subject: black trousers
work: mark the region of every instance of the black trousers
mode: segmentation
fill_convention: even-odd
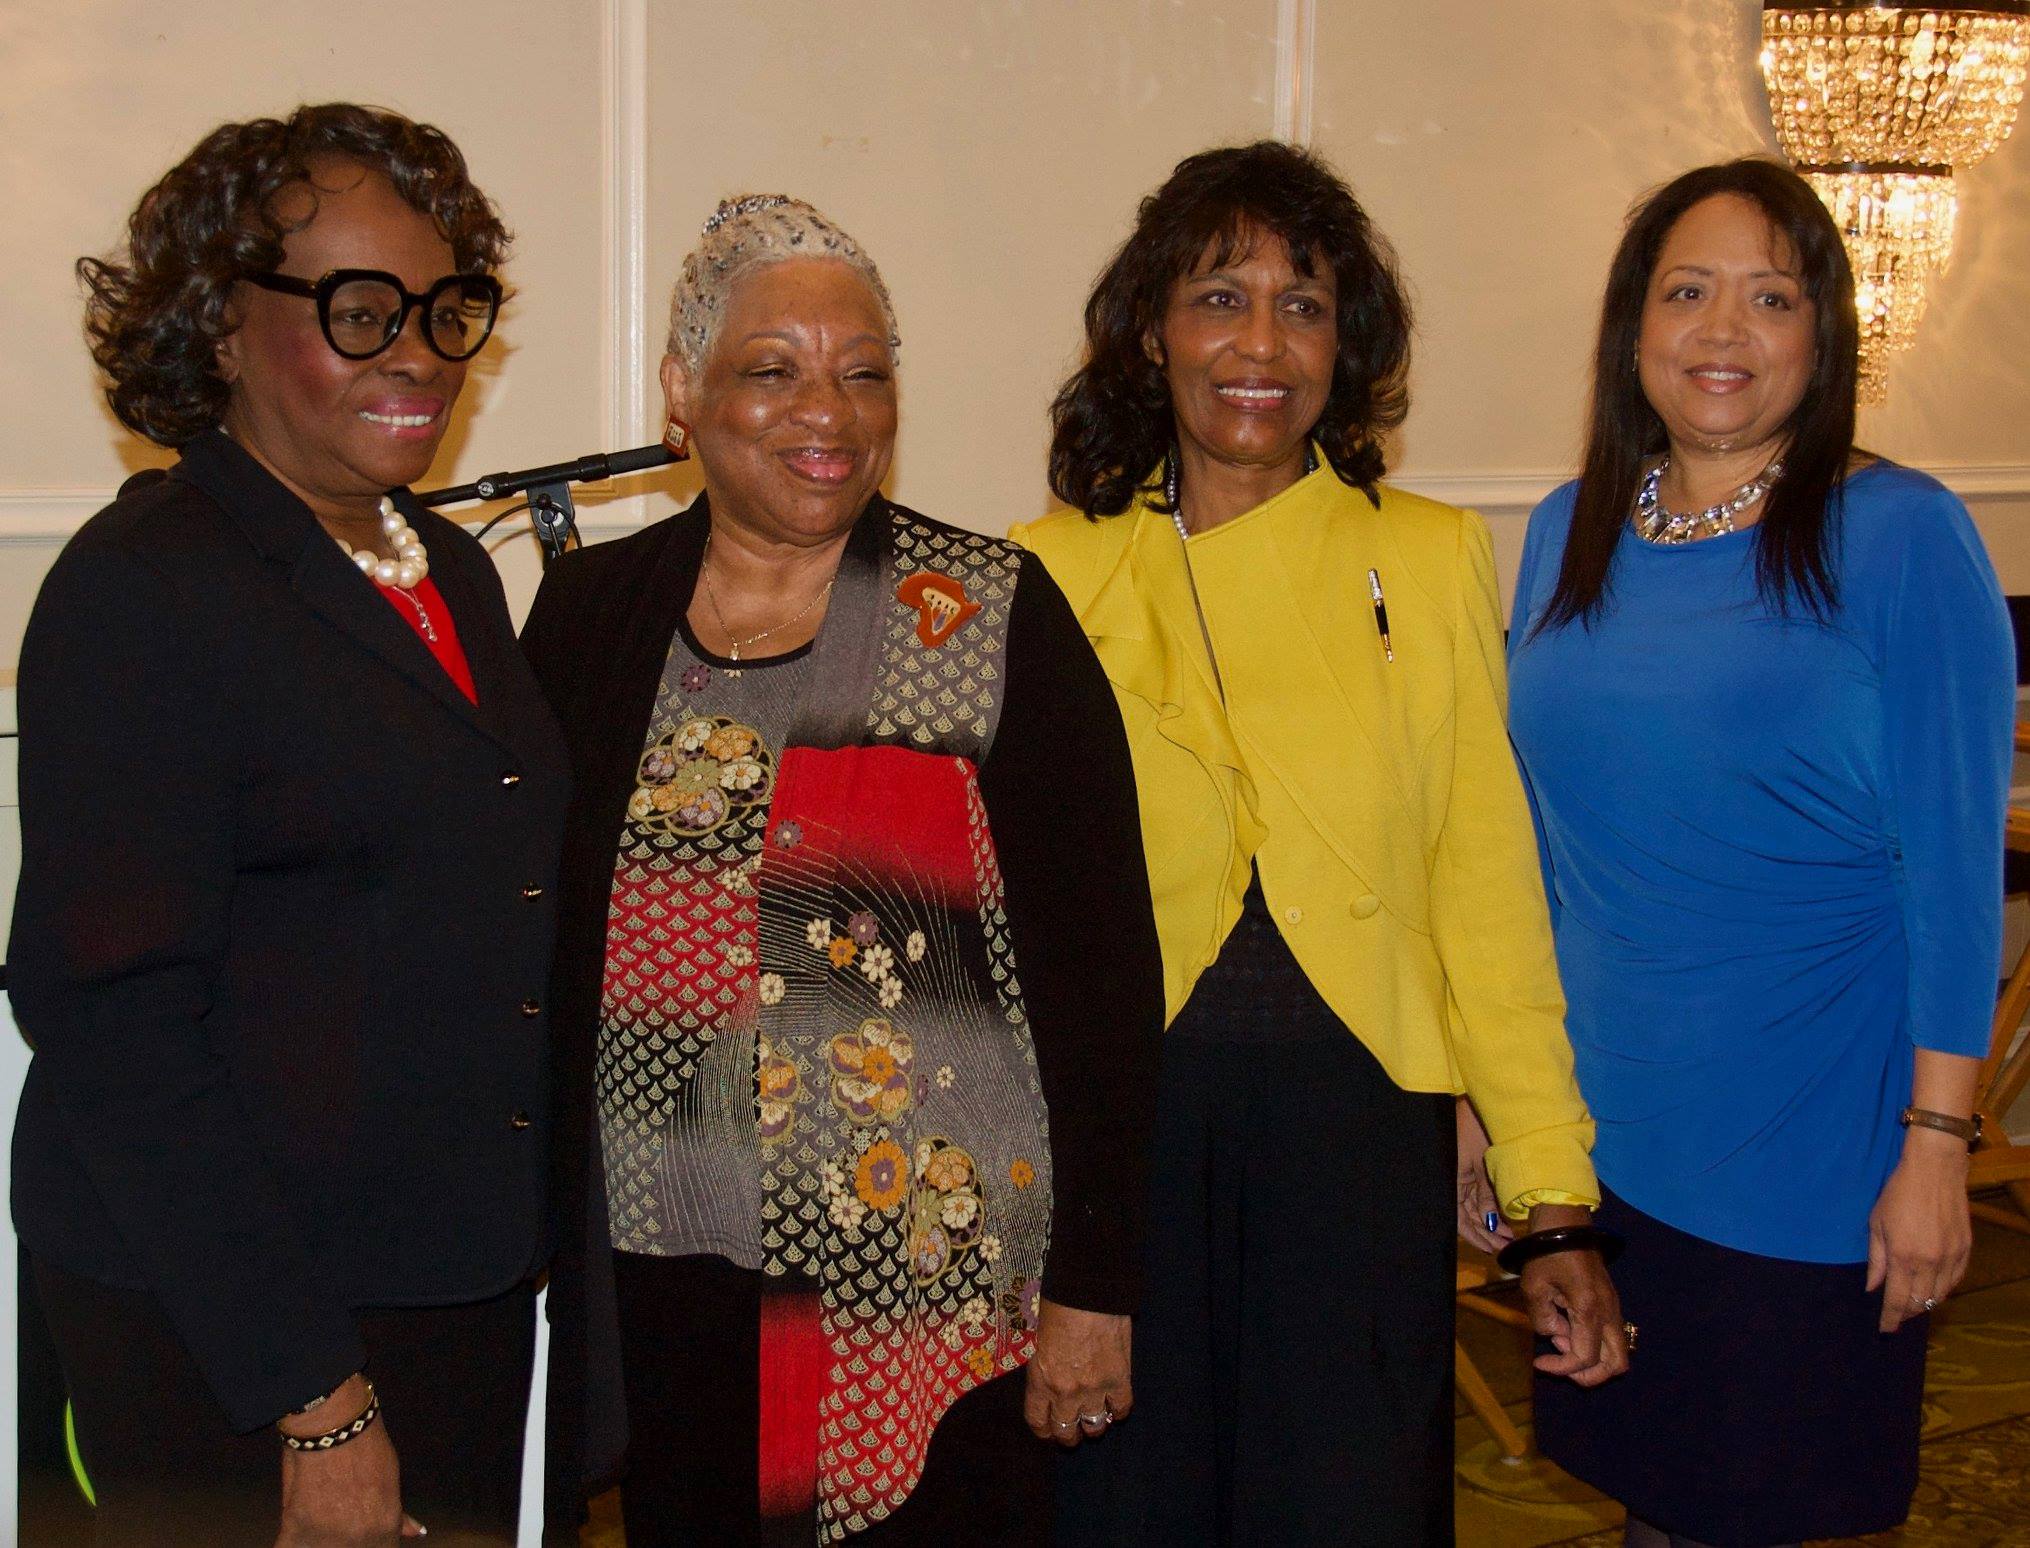
[[[159,1307],[143,1292],[106,1287],[35,1260],[36,1285],[71,1396],[79,1449],[97,1498],[93,1542],[101,1548],[272,1548],[279,1525],[281,1444],[274,1432],[235,1435]],[[461,1307],[368,1309],[358,1314],[375,1388],[399,1459],[405,1509],[428,1529],[431,1547],[494,1548],[516,1540],[523,1440],[534,1347],[534,1290],[526,1285],[498,1298]]]
[[[1146,1288],[1134,1332],[1134,1412],[1098,1445],[1082,1446],[1064,1460],[1058,1495],[1057,1542],[1087,1548],[1273,1544],[1280,1548],[1442,1548],[1452,1542],[1453,1098],[1402,1091],[1312,991],[1255,893],[1217,962],[1166,1037],[1151,1157]]]
[[[618,1252],[614,1255],[630,1432],[629,1455],[621,1496],[627,1548],[745,1548],[771,1540],[759,1516],[759,1372],[762,1275],[713,1256],[656,1257]],[[1053,1446],[1032,1436],[1022,1419],[1023,1375],[1018,1371],[996,1378],[957,1401],[936,1427],[918,1487],[893,1515],[853,1537],[891,1548],[1042,1548],[1048,1542]],[[808,1521],[794,1522],[797,1543],[809,1541]]]

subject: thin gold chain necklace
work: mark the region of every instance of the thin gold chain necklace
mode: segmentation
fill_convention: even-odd
[[[798,622],[829,596],[837,578],[828,579],[824,586],[791,616],[766,629],[744,638],[735,637],[728,624],[711,581],[709,571],[710,535],[701,559],[700,574],[715,620],[730,642],[728,659],[737,663],[741,658],[741,651]]]

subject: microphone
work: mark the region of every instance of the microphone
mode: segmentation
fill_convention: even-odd
[[[671,463],[681,459],[665,444],[660,442],[646,446],[608,453],[594,453],[570,461],[514,472],[488,474],[469,484],[424,493],[416,496],[420,504],[429,507],[509,497],[533,486],[602,480]]]
[[[570,483],[606,479],[683,460],[683,454],[662,442],[609,453],[594,453],[569,461],[520,471],[489,474],[469,484],[418,494],[419,503],[428,507],[505,498],[526,491],[529,514],[545,568],[564,553],[576,533]],[[481,536],[503,517],[497,516],[481,530]]]

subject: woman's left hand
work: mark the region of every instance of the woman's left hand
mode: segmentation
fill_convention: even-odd
[[[1035,1351],[1028,1365],[1024,1414],[1029,1427],[1040,1438],[1055,1441],[1068,1448],[1105,1434],[1111,1424],[1127,1416],[1133,1404],[1131,1377],[1132,1318],[1076,1309],[1043,1299]]]
[[[1556,1353],[1538,1356],[1533,1363],[1538,1370],[1568,1378],[1582,1387],[1594,1387],[1628,1370],[1630,1361],[1629,1344],[1617,1291],[1598,1252],[1568,1251],[1546,1254],[1523,1265],[1521,1283],[1535,1330],[1553,1343]],[[1531,1213],[1532,1230],[1589,1224],[1592,1216],[1584,1207],[1539,1205]]]
[[[1458,1234],[1471,1246],[1490,1255],[1497,1254],[1515,1234],[1501,1213],[1486,1165],[1489,1137],[1466,1097],[1456,1098],[1455,1115],[1457,1154],[1455,1189]]]
[[[1973,1243],[1967,1193],[1968,1147],[1952,1135],[1913,1126],[1908,1130],[1901,1161],[1889,1177],[1870,1216],[1867,1291],[1883,1290],[1879,1327],[1884,1334],[1894,1332],[1905,1320],[1925,1313],[1946,1298],[1964,1275]]]

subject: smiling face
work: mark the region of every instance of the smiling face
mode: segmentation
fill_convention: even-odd
[[[1209,265],[1173,284],[1154,350],[1167,376],[1180,437],[1217,461],[1235,466],[1269,469],[1301,461],[1307,436],[1322,414],[1330,393],[1337,352],[1336,286],[1329,266],[1310,276],[1297,272],[1283,239],[1271,233],[1256,233],[1243,255],[1223,265]]]
[[[711,352],[694,379],[677,356],[664,359],[662,378],[671,413],[691,427],[715,517],[735,522],[766,542],[808,547],[832,540],[851,527],[886,475],[892,459],[898,414],[893,362],[883,310],[864,278],[846,262],[829,259],[792,259],[765,264],[735,281]]]
[[[1810,383],[1815,356],[1816,307],[1805,293],[1794,256],[1759,205],[1740,195],[1721,193],[1692,206],[1672,227],[1661,248],[1645,299],[1638,354],[1642,390],[1665,426],[1677,458],[1689,451],[1744,453],[1764,450],[1774,456]]]
[[[443,361],[422,342],[420,308],[386,352],[367,360],[347,360],[332,349],[321,330],[315,301],[240,284],[234,298],[238,326],[217,348],[219,371],[231,386],[223,427],[322,517],[352,517],[372,508],[386,489],[415,482],[429,469],[464,381],[467,364]],[[315,216],[285,239],[281,273],[312,281],[338,267],[372,268],[392,272],[412,291],[421,292],[454,269],[452,248],[428,217],[407,205],[384,176],[339,160],[316,168]],[[307,211],[313,192],[300,186],[281,195],[278,212],[286,221]]]

